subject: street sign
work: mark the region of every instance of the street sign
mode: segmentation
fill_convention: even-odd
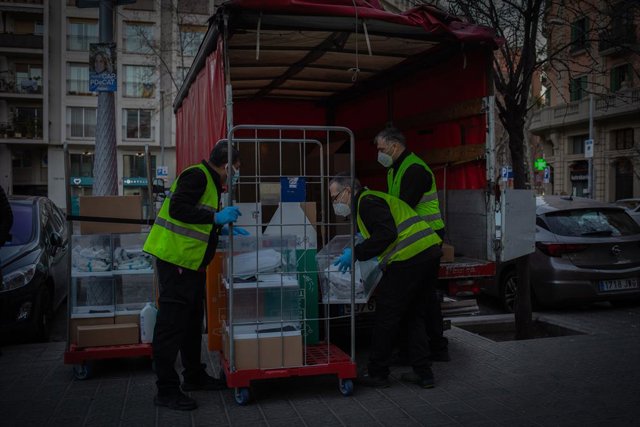
[[[585,158],[593,158],[593,155],[594,143],[593,139],[588,139],[584,141],[584,150]]]
[[[511,166],[506,166],[501,168],[501,175],[502,181],[507,181],[511,178],[513,178],[513,171]]]
[[[546,166],[544,170],[543,183],[545,184],[549,184],[550,182],[550,167]]]
[[[157,166],[156,171],[156,178],[168,178],[168,166]]]

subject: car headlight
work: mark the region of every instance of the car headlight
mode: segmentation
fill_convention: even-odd
[[[7,274],[3,278],[3,282],[0,291],[6,291],[19,288],[28,284],[33,278],[38,268],[38,264],[31,264],[17,270]]]

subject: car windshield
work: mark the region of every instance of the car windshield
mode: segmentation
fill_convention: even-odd
[[[6,242],[4,246],[17,246],[26,244],[33,240],[34,234],[33,207],[29,205],[13,203],[11,205],[13,216],[13,224],[11,230],[11,240]]]
[[[549,230],[555,234],[566,236],[597,237],[622,236],[631,235],[640,233],[640,226],[632,220],[626,212],[618,209],[582,209],[580,210],[573,210],[550,212],[545,215],[545,222],[549,225]]]

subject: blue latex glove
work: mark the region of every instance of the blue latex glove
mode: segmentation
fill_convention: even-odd
[[[238,208],[234,206],[229,206],[231,207],[226,207],[220,211],[215,214],[214,221],[215,225],[222,225],[230,223],[236,221],[241,214]]]
[[[245,229],[234,225],[233,230],[233,234],[234,236],[239,235],[248,236],[251,234]],[[224,225],[221,230],[221,235],[225,236],[229,235],[229,229],[228,225]]]
[[[338,267],[339,271],[343,273],[349,271],[351,267],[352,253],[352,248],[345,248],[341,256],[335,261],[333,265]]]

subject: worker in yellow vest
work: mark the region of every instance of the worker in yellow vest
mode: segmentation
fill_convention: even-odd
[[[358,229],[365,240],[352,248],[345,248],[342,254],[334,263],[343,273],[350,269],[353,260],[363,261],[376,257],[383,274],[376,291],[377,298],[376,317],[367,373],[359,377],[358,381],[361,385],[380,388],[390,386],[388,377],[394,342],[404,315],[408,315],[409,350],[413,372],[401,374],[401,380],[417,384],[424,388],[433,388],[434,378],[430,367],[425,322],[426,305],[428,288],[436,285],[438,261],[441,255],[440,237],[402,200],[384,193],[361,188],[359,181],[342,173],[330,180],[329,190],[335,214],[347,218],[354,210]]]
[[[185,395],[182,391],[207,390],[218,390],[226,388],[225,382],[209,375],[201,361],[201,347],[206,279],[206,268],[213,258],[217,247],[219,234],[228,233],[228,224],[236,221],[240,213],[237,207],[226,207],[220,211],[220,197],[223,183],[227,182],[228,174],[234,181],[238,178],[240,164],[238,151],[232,147],[232,163],[228,164],[228,147],[226,142],[220,142],[213,149],[209,159],[185,169],[173,183],[144,245],[144,251],[156,257],[156,271],[159,281],[159,308],[153,336],[153,355],[157,377],[156,381],[158,392],[154,399],[156,405],[178,410],[192,410],[198,407],[196,401]],[[179,350],[184,369],[182,387],[174,366]],[[249,234],[245,230],[234,226],[234,234]]]
[[[435,178],[433,173],[426,163],[415,154],[406,149],[406,141],[404,135],[397,129],[390,127],[378,133],[374,140],[378,151],[378,162],[387,168],[387,194],[400,198],[415,210],[444,241],[445,225],[441,216]],[[429,341],[430,359],[436,361],[450,361],[447,338],[443,334],[443,321],[440,300],[435,285],[427,297],[427,334]],[[406,359],[406,337],[400,335],[400,359]]]

